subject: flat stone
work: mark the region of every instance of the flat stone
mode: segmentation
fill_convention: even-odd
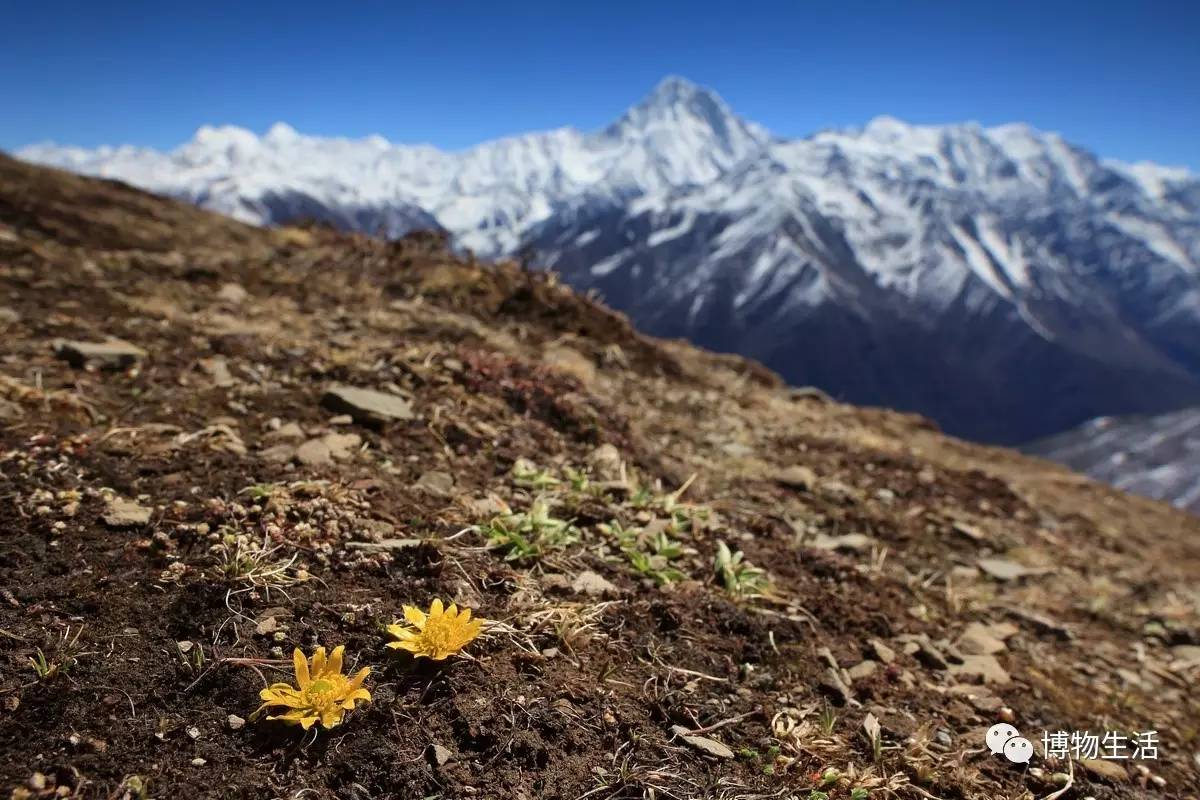
[[[352,433],[341,434],[335,433],[330,433],[321,438],[326,445],[335,460],[344,460],[352,456],[362,444],[362,438],[358,434]]]
[[[596,375],[596,366],[592,360],[573,348],[559,345],[549,348],[543,355],[543,362],[553,368],[572,375],[586,385],[594,382]]]
[[[854,681],[865,679],[873,675],[877,670],[878,666],[877,662],[870,660],[865,660],[847,670],[849,677]]]
[[[453,753],[447,748],[439,744],[430,744],[428,751],[428,755],[433,764],[437,766],[443,766],[451,760]]]
[[[977,561],[979,568],[988,575],[998,580],[1007,582],[1033,575],[1044,574],[1044,570],[1033,569],[1005,558],[982,558]]]
[[[809,491],[816,485],[817,475],[811,468],[801,465],[795,465],[782,469],[775,477],[775,481],[783,486],[804,491]]]
[[[592,469],[596,477],[601,480],[619,480],[621,476],[622,458],[619,450],[613,445],[608,442],[597,447],[587,455],[587,462]]]
[[[327,443],[322,439],[312,439],[300,445],[295,451],[295,457],[298,462],[306,466],[322,466],[332,464],[333,456]]]
[[[975,542],[982,542],[987,540],[987,535],[979,528],[960,521],[955,521],[952,525],[953,530],[958,533]]]
[[[823,534],[817,536],[813,543],[813,547],[824,550],[831,550],[853,552],[862,552],[870,549],[877,542],[873,538],[860,533],[852,533],[834,537]]]
[[[316,439],[309,440],[298,447],[295,452],[295,457],[298,462],[307,466],[320,466],[349,458],[361,444],[361,437],[356,434],[338,434],[330,433]]]
[[[152,509],[144,507],[133,501],[118,498],[110,502],[108,510],[102,516],[102,520],[106,525],[116,528],[126,528],[139,527],[147,524],[150,520]]]
[[[290,461],[295,457],[297,448],[290,444],[285,443],[281,443],[267,448],[259,452],[259,457],[263,460],[269,463],[285,464]]]
[[[885,664],[890,664],[894,662],[896,658],[896,654],[893,649],[878,639],[871,639],[869,644],[879,661]]]
[[[843,704],[854,707],[862,705],[854,698],[852,690],[847,684],[836,667],[828,667],[819,682],[819,686],[840,700]]]
[[[990,655],[1007,649],[1003,637],[997,636],[992,626],[987,626],[977,622],[973,622],[967,626],[957,641],[957,647],[964,655]]]
[[[722,743],[710,738],[690,734],[683,726],[676,725],[671,728],[672,733],[693,748],[712,756],[723,759],[731,759],[735,757],[734,752]]]
[[[582,571],[574,580],[571,585],[572,590],[577,593],[595,596],[615,595],[619,591],[617,587],[602,576],[592,571]]]
[[[424,473],[419,477],[416,483],[416,487],[436,495],[447,495],[453,492],[454,482],[453,476],[445,472],[432,470]]]
[[[217,356],[210,358],[200,359],[199,363],[201,368],[213,381],[214,385],[220,388],[228,387],[237,383],[237,381],[229,370],[226,360],[223,357]]]
[[[220,301],[229,304],[238,305],[245,301],[249,295],[247,291],[240,284],[234,283],[224,283],[216,294],[216,298]]]
[[[950,666],[950,672],[957,677],[968,677],[981,679],[983,683],[988,684],[1005,685],[1011,682],[1011,677],[1001,665],[994,655],[965,655],[962,664]]]
[[[392,550],[397,550],[412,547],[416,547],[422,544],[422,540],[415,538],[389,538],[378,541],[366,542],[349,542],[345,545],[350,549],[377,551]]]
[[[77,368],[95,366],[107,369],[119,369],[131,366],[147,355],[145,351],[133,344],[117,339],[109,339],[103,342],[88,342],[64,340],[56,341],[54,347],[57,356]]]
[[[408,400],[397,395],[361,388],[341,386],[335,386],[327,390],[321,401],[322,405],[338,413],[350,414],[356,422],[374,424],[390,420],[407,420],[414,419],[415,415]]]
[[[245,719],[235,714],[230,714],[227,718],[227,725],[232,730],[239,730],[244,727],[246,723]]]
[[[1075,638],[1072,631],[1060,623],[1044,615],[1017,607],[1004,607],[1005,612],[1010,616],[1027,623],[1040,633],[1051,635],[1064,641],[1069,641]]]
[[[857,498],[857,491],[841,481],[834,480],[822,481],[817,487],[818,494],[832,501],[846,504],[855,502]]]
[[[1079,758],[1078,762],[1086,771],[1096,777],[1119,783],[1128,781],[1129,775],[1123,766],[1113,760]]]
[[[305,438],[305,433],[298,423],[294,422],[289,422],[281,425],[278,429],[271,431],[264,435],[264,438],[272,441],[279,440],[299,440]]]

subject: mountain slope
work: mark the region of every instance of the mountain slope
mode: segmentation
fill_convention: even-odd
[[[439,236],[415,235],[393,242],[316,228],[261,229],[124,186],[0,158],[0,477],[0,796],[19,798],[598,798],[852,798],[1048,798],[1069,780],[1078,797],[1172,800],[1195,796],[1197,679],[1200,675],[1200,518],[1103,486],[1042,460],[944,437],[921,418],[794,395],[759,364],[641,335],[622,317],[543,273],[455,258]],[[335,728],[304,730],[254,714],[264,685],[293,681],[293,650],[343,647],[347,673],[364,669],[371,702],[358,704]],[[386,626],[438,598],[469,608],[488,625],[462,654],[434,664],[387,648]],[[1069,761],[1042,752],[1042,731],[1156,732],[1157,758]],[[984,731],[1005,718],[1038,746],[1033,763],[1017,766],[984,749]],[[744,559],[717,572],[722,544]],[[331,687],[314,679],[306,700],[320,703]]]
[[[310,138],[279,124],[261,138],[239,128],[204,129],[188,144],[169,154],[131,148],[84,150],[39,145],[20,152],[27,159],[128,181],[260,224],[318,217],[345,228],[392,235],[435,224],[453,235],[457,244],[488,257],[528,252],[580,290],[596,289],[647,331],[757,358],[793,382],[816,384],[847,400],[922,411],[956,434],[1010,444],[1047,435],[1100,415],[1165,411],[1200,402],[1200,182],[1183,170],[1105,162],[1057,137],[1022,125],[918,127],[881,117],[861,130],[825,131],[801,140],[780,140],[734,114],[720,97],[673,77],[610,126],[593,134],[566,129],[490,142],[460,153],[391,145],[378,137],[357,141]]]
[[[1134,493],[1166,501],[1200,514],[1200,409],[1191,408],[1161,415],[1095,419],[1074,429],[1023,447],[1028,452],[1057,461],[1097,479]]]

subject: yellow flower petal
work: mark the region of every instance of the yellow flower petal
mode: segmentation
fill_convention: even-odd
[[[325,666],[324,672],[340,674],[342,673],[344,646],[339,644],[332,652]]]
[[[300,648],[295,648],[293,655],[293,665],[297,683],[301,690],[307,689],[311,681],[307,660]]]
[[[438,618],[442,616],[444,612],[444,607],[440,598],[434,599],[431,605],[429,616],[432,618]]]
[[[407,621],[418,628],[423,628],[426,623],[427,618],[426,614],[416,607],[405,605],[403,611],[404,616]]]
[[[311,673],[314,678],[321,676],[325,672],[326,654],[324,646],[318,646],[314,652],[311,664]]]

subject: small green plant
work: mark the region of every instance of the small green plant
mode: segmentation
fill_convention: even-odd
[[[77,663],[79,657],[84,654],[79,652],[79,640],[84,628],[77,629],[73,635],[69,626],[61,635],[48,656],[41,648],[37,648],[36,655],[28,658],[28,662],[36,674],[39,681],[49,681],[61,676],[66,676]]]
[[[729,593],[738,597],[751,597],[760,596],[767,590],[769,583],[765,571],[751,564],[740,550],[734,552],[722,541],[718,541],[714,565],[717,577]]]
[[[122,800],[149,800],[150,796],[150,780],[140,775],[128,775],[123,781],[118,790],[119,794],[114,796]]]
[[[659,531],[652,535],[647,536],[635,529],[624,528],[618,520],[614,519],[609,523],[598,526],[603,532],[615,538],[634,571],[653,580],[660,585],[677,582],[685,579],[686,575],[670,563],[678,558],[683,554],[681,546],[669,537],[665,531]]]
[[[220,577],[232,584],[239,584],[246,589],[263,589],[268,595],[272,589],[282,592],[284,588],[301,581],[303,573],[295,567],[296,554],[285,560],[276,556],[282,545],[268,547],[230,529],[225,529],[220,541],[210,550],[216,561],[216,571]]]
[[[838,719],[838,716],[832,707],[826,703],[823,707],[819,720],[820,728],[823,735],[827,737],[832,735]]]
[[[816,790],[812,790],[809,795],[807,800],[829,800],[829,794],[825,792]]]
[[[177,655],[184,666],[190,673],[197,674],[202,672],[206,661],[204,653],[203,645],[196,643],[192,643],[188,649],[184,649],[184,645],[190,644],[177,642],[176,647]]]
[[[868,789],[861,787],[852,788],[850,795],[850,800],[869,800],[870,794]]]
[[[267,483],[263,484],[256,484],[245,488],[239,493],[249,496],[252,500],[257,501],[270,498],[280,487],[276,484]]]
[[[496,517],[483,528],[490,546],[505,550],[505,561],[523,561],[540,559],[549,552],[577,542],[579,538],[579,532],[570,521],[556,518],[551,515],[549,505],[544,499],[538,498],[528,512],[507,514]]]
[[[39,680],[45,680],[54,677],[57,673],[57,666],[51,666],[41,648],[39,646],[36,656],[27,659],[37,675]]]
[[[531,462],[525,459],[518,459],[513,465],[511,472],[515,486],[540,491],[559,486],[561,481],[548,471],[541,469]]]
[[[827,788],[835,785],[841,779],[842,775],[839,770],[833,767],[829,767],[822,772],[820,777],[819,784],[821,788]]]

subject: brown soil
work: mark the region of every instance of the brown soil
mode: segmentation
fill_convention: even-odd
[[[1200,779],[1200,521],[1157,503],[1126,496],[1038,460],[942,437],[923,419],[793,396],[759,365],[637,335],[624,318],[516,265],[458,261],[433,235],[389,243],[317,229],[257,230],[113,183],[74,177],[0,158],[0,723],[0,784],[15,797],[558,798],[807,798],[817,789],[833,797],[1046,798],[1072,779],[1064,798],[1197,797]],[[317,645],[344,645],[352,665],[371,665],[372,702],[316,736],[250,717],[264,682],[289,679],[284,658]],[[427,605],[433,597],[457,600],[493,623],[462,657],[432,667],[386,650],[383,629],[406,603]],[[1108,772],[1042,756],[1043,730],[1159,731],[1158,760],[1108,762]],[[577,529],[577,539],[511,560],[483,532],[503,504],[524,513],[539,496]],[[378,389],[408,398],[413,419],[350,425],[320,405],[331,383]],[[994,658],[1009,683],[985,683],[964,671],[962,632],[970,622],[1013,625]],[[100,341],[112,336],[146,351],[132,366],[77,368],[55,356],[55,339]],[[1029,769],[988,754],[982,732],[1008,718],[1039,748]],[[617,521],[648,555],[659,530],[682,551],[656,579],[635,570],[610,522]],[[731,593],[713,571],[718,541],[767,572],[770,583]],[[288,462],[289,447],[332,432],[360,437],[340,461]],[[116,528],[103,519],[117,498],[151,509],[149,522]],[[1025,565],[1027,575],[1000,581],[978,567],[988,557]],[[709,753],[671,732],[674,725],[733,749],[732,759]],[[609,581],[594,594],[572,586],[584,571]],[[878,749],[863,732],[869,714],[882,726]],[[884,664],[873,640],[896,653]],[[41,652],[49,675],[30,666]]]

